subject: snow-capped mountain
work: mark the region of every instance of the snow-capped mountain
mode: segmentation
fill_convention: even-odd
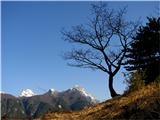
[[[98,102],[93,96],[88,93],[87,93],[85,89],[77,85],[67,90],[63,91],[60,92],[53,89],[49,89],[46,93],[38,95],[34,95],[36,94],[31,90],[30,89],[22,90],[22,91],[19,97],[16,97],[9,94],[1,94],[2,114],[2,116],[5,116],[6,114],[14,118],[24,118],[24,119],[30,116],[34,117],[32,118],[37,118],[50,111],[52,112],[67,111],[74,111],[83,109],[83,108],[92,106],[98,103]]]
[[[78,85],[75,85],[75,86],[71,88],[65,91],[67,91],[69,90],[70,92],[73,91],[77,91],[82,95],[87,96],[85,97],[89,97],[93,100],[97,99],[96,98],[92,96],[92,95],[87,92],[86,91],[84,88]],[[31,89],[24,89],[26,90],[22,90],[21,94],[18,96],[23,97],[30,97],[36,95]],[[54,94],[59,92],[52,88],[48,90],[49,91],[43,94]],[[61,93],[66,92],[64,91],[62,91]]]
[[[96,98],[91,95],[92,94],[87,93],[85,89],[84,88],[79,86],[80,85],[76,85],[72,88],[69,89],[73,91],[77,90],[78,91],[83,95],[92,99],[92,100],[96,100]]]
[[[20,97],[30,97],[35,95],[33,91],[30,89],[25,89],[27,90],[22,90],[21,95],[20,93]]]

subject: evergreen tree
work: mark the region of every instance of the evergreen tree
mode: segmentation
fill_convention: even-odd
[[[160,73],[160,18],[149,18],[148,16],[148,23],[146,23],[146,26],[143,26],[139,27],[138,32],[137,32],[135,37],[133,37],[133,41],[129,49],[128,47],[126,58],[128,58],[125,64],[126,64],[125,68],[129,71],[133,71],[136,70],[145,72],[145,83],[147,83],[147,84],[155,80],[155,79]]]

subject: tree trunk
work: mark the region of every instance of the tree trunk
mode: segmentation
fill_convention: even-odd
[[[109,87],[110,93],[112,98],[116,96],[119,96],[119,94],[117,94],[113,88],[113,76],[111,75],[109,75]]]

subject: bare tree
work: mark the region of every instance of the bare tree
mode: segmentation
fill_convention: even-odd
[[[92,13],[92,18],[88,20],[90,21],[85,26],[83,25],[74,26],[70,31],[67,31],[63,30],[62,34],[63,34],[66,41],[80,45],[81,46],[80,50],[78,47],[69,52],[65,53],[64,55],[65,59],[70,60],[71,60],[68,64],[71,66],[83,68],[90,68],[94,70],[100,70],[108,74],[109,78],[109,88],[111,96],[114,97],[118,95],[113,88],[113,79],[114,77],[120,69],[121,65],[126,53],[127,48],[131,41],[131,38],[137,28],[137,24],[138,23],[125,21],[124,17],[126,13],[126,7],[122,9],[120,9],[116,11],[113,9],[108,9],[106,5],[102,3],[98,4],[98,5],[94,4],[91,9]]]

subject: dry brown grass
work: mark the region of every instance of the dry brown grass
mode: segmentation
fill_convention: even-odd
[[[160,84],[156,85],[157,84],[153,84],[144,87],[138,91],[135,91],[128,94],[108,100],[93,107],[87,108],[81,111],[77,112],[73,112],[53,113],[49,113],[45,115],[40,119],[43,120],[98,120],[117,119],[126,119],[131,118],[129,119],[136,118],[146,118],[146,116],[145,113],[150,115],[147,118],[151,117],[155,117],[156,118],[160,117],[160,110],[157,106],[157,104],[160,108]]]

